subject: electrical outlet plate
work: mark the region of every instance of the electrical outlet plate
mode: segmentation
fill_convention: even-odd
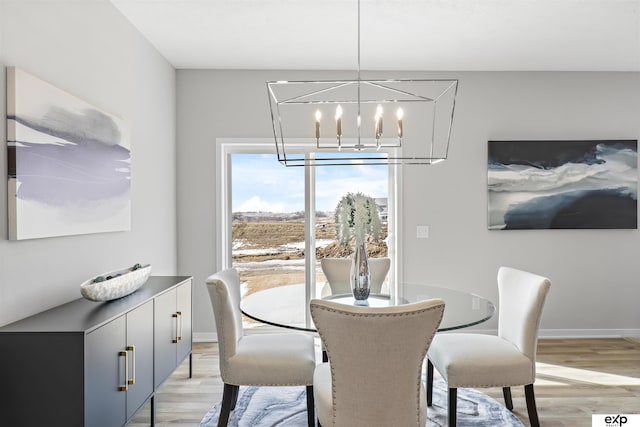
[[[417,228],[417,233],[416,231],[417,238],[429,238],[429,226],[425,225],[418,225]]]

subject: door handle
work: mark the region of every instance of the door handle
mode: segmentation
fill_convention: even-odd
[[[124,356],[125,360],[125,367],[124,384],[123,386],[119,386],[118,389],[120,391],[127,391],[128,389],[128,355],[127,351],[121,351],[117,354],[120,356]]]
[[[182,312],[181,311],[177,311],[178,318],[179,324],[179,330],[177,338],[178,342],[182,340],[183,322]]]
[[[127,383],[130,384],[135,384],[135,371],[136,367],[135,350],[135,345],[131,345],[126,347],[127,352],[131,350],[132,360],[132,374],[131,379],[127,378]]]
[[[179,328],[178,323],[179,322],[178,317],[178,312],[172,314],[172,317],[176,319],[176,333],[175,338],[172,339],[172,343],[176,343],[179,341],[178,328]]]

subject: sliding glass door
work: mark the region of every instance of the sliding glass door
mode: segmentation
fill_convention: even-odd
[[[334,210],[341,197],[348,193],[363,193],[375,198],[383,225],[383,234],[379,242],[370,242],[369,250],[372,257],[388,256],[388,241],[387,236],[391,203],[388,166],[363,165],[320,167],[286,167],[277,162],[272,144],[263,143],[243,144],[230,142],[224,144],[220,153],[223,157],[221,178],[220,218],[222,266],[238,268],[243,285],[243,296],[269,288],[303,283],[307,290],[306,299],[320,297],[326,289],[325,279],[320,267],[320,259],[327,257],[349,257],[353,248],[341,246],[335,239]]]
[[[388,257],[387,237],[388,233],[389,168],[385,165],[351,165],[345,166],[315,167],[315,186],[314,190],[316,206],[315,226],[316,250],[317,292],[315,296],[323,296],[329,292],[325,277],[320,266],[320,259],[325,258],[339,258],[350,257],[353,252],[353,247],[342,245],[335,239],[336,227],[334,213],[340,199],[348,193],[362,193],[375,199],[382,224],[382,232],[378,241],[369,241],[367,245],[369,257]]]
[[[274,154],[247,153],[232,153],[231,158],[231,239],[232,266],[238,270],[244,287],[243,294],[247,295],[257,291],[273,287],[305,282],[305,197],[304,168],[285,168],[274,159]]]

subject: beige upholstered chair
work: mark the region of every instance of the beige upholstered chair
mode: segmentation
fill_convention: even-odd
[[[535,274],[507,267],[500,267],[497,278],[499,293],[499,316],[498,335],[462,333],[438,334],[434,339],[428,353],[427,382],[427,398],[430,406],[434,366],[447,382],[449,390],[449,426],[456,426],[457,396],[457,387],[502,387],[506,405],[511,411],[513,407],[510,387],[524,385],[527,406],[531,427],[538,427],[539,423],[535,402],[534,389],[538,332],[543,307],[550,285],[549,279]]]
[[[321,267],[329,284],[329,289],[322,292],[323,296],[334,294],[351,293],[350,282],[350,272],[353,260],[349,258],[325,258],[321,260]],[[371,274],[371,293],[382,293],[382,286],[390,268],[390,258],[385,257],[383,258],[369,258],[369,262]]]
[[[212,275],[207,280],[207,286],[214,312],[219,346],[219,361],[221,377],[224,383],[222,406],[218,426],[226,426],[230,412],[235,406],[240,385],[265,386],[306,386],[308,417],[309,426],[315,426],[313,395],[313,375],[315,367],[315,357],[314,340],[312,336],[300,333],[268,334],[243,336],[242,317],[240,309],[240,280],[236,269],[227,269]]]
[[[325,427],[426,426],[426,396],[421,378],[424,359],[432,339],[441,321],[444,310],[444,303],[440,298],[406,305],[382,308],[343,305],[329,300],[311,300],[311,314],[327,352],[330,363],[318,364],[314,377],[314,394],[317,414],[320,424]]]

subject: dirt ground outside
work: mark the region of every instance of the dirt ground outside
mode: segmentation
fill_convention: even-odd
[[[250,219],[234,220],[232,227],[233,251],[232,249],[233,264],[240,272],[242,281],[247,282],[247,295],[257,291],[279,286],[304,282],[304,218],[275,217],[271,216],[267,218],[254,217]],[[335,224],[332,216],[317,218],[316,231],[316,260],[329,257],[351,257],[353,244],[346,246],[340,245],[335,239]],[[380,257],[387,256],[387,247],[385,241],[387,234],[387,224],[384,223],[380,239],[375,241],[369,237],[367,243],[369,257]],[[320,283],[326,280],[317,263],[317,282]]]

